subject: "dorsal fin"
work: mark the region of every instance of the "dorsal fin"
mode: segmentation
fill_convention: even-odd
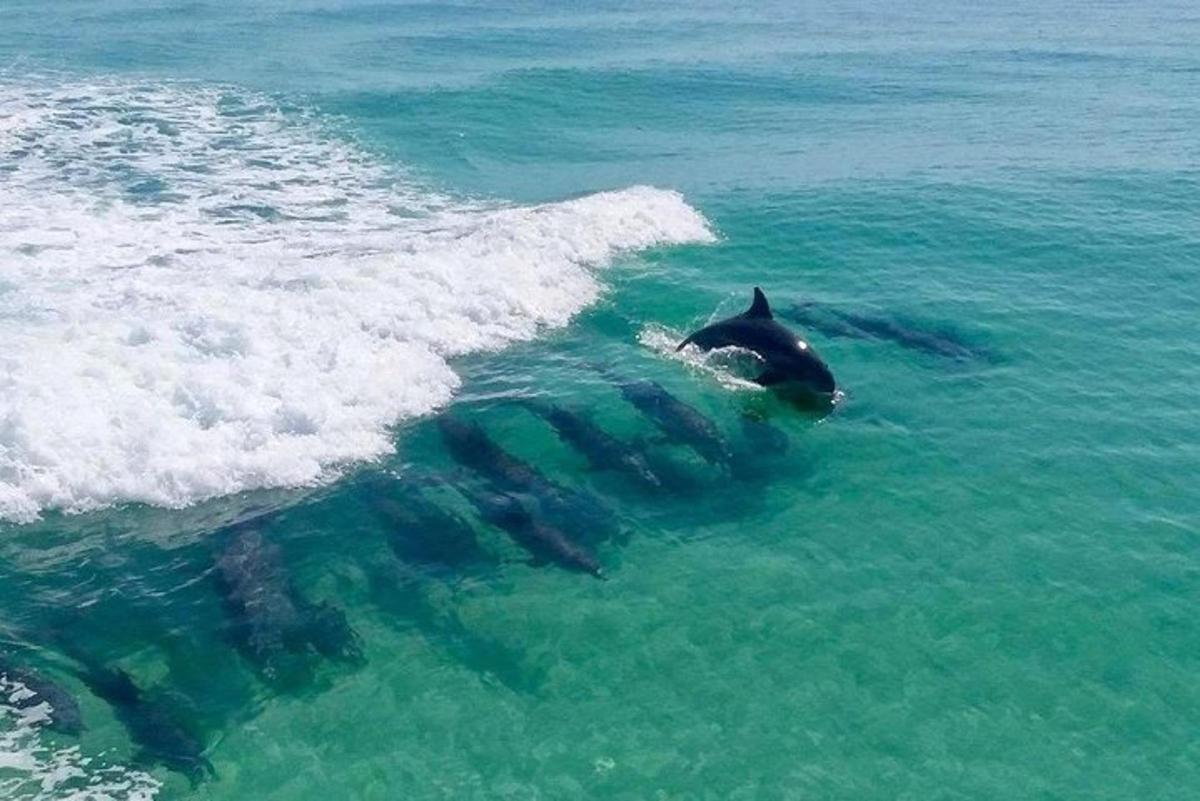
[[[774,319],[766,297],[760,287],[754,287],[754,298],[752,303],[748,310],[742,316],[749,319]]]

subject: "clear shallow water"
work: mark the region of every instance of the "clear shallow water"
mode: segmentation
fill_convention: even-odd
[[[236,12],[205,5],[9,4],[0,13],[0,246],[4,383],[0,384],[0,503],[13,522],[2,523],[4,636],[9,649],[77,695],[88,728],[79,739],[50,732],[27,714],[4,713],[0,785],[13,798],[281,798],[673,798],[1193,798],[1200,778],[1197,750],[1196,495],[1197,278],[1197,18],[1187,6],[1008,5],[989,11],[770,7],[755,11],[612,5],[584,13],[528,5],[472,7],[261,4]],[[381,476],[457,474],[425,412],[453,397],[452,409],[561,483],[592,488],[616,514],[629,542],[598,545],[610,581],[524,564],[522,554],[450,489],[425,491],[474,522],[490,561],[412,583],[399,576],[377,501]],[[781,311],[804,300],[926,333],[950,329],[982,355],[953,361],[884,339],[804,331],[834,369],[847,398],[823,420],[665,355],[661,346],[713,314],[740,311],[757,282]],[[303,595],[337,603],[363,642],[364,665],[317,660],[302,687],[276,688],[233,648],[212,565],[232,518],[277,509],[262,529]],[[740,449],[747,413],[786,433],[791,446],[761,475],[734,482],[670,445],[587,362],[654,379],[710,415]],[[196,786],[157,766],[138,772],[126,728],[71,672],[75,655],[122,667],[203,739],[218,778]],[[512,399],[532,395],[591,410],[604,426],[684,465],[695,486],[656,494],[594,470]],[[65,516],[55,508],[115,503],[115,507]]]

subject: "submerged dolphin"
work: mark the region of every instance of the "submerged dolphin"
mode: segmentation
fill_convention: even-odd
[[[597,578],[604,578],[599,560],[587,547],[573,540],[559,528],[535,517],[514,495],[461,484],[457,488],[476,508],[481,518],[504,531],[519,545],[531,554],[536,564],[552,562],[566,569],[587,573]]]
[[[560,439],[581,453],[595,470],[607,470],[623,472],[651,488],[662,488],[663,481],[650,466],[644,454],[631,445],[611,435],[587,416],[558,405],[530,400],[525,400],[522,405],[542,418],[554,428]]]
[[[543,512],[559,524],[599,533],[602,540],[619,537],[621,532],[613,513],[594,495],[584,490],[567,488],[552,481],[534,467],[512,455],[495,442],[478,423],[467,423],[447,413],[438,418],[437,424],[450,455],[458,462],[482,475],[498,488],[509,493],[524,493],[535,499]]]
[[[314,603],[299,593],[286,572],[278,546],[266,542],[259,531],[250,527],[240,527],[216,560],[216,576],[238,647],[268,681],[285,683],[305,681],[308,677],[307,659],[310,648],[326,658],[356,664],[362,661],[361,643],[340,609],[326,603]]]
[[[0,653],[0,694],[0,702],[6,701],[16,709],[23,710],[45,703],[48,708],[46,714],[49,728],[64,734],[78,736],[84,729],[81,712],[77,702],[68,690],[37,671],[9,660],[4,654]]]
[[[957,361],[963,361],[990,356],[987,352],[965,341],[953,332],[943,330],[923,329],[888,318],[847,311],[809,301],[794,304],[780,315],[789,319],[817,329],[829,336],[847,338],[889,341],[912,350]]]
[[[768,301],[761,288],[755,286],[753,302],[747,311],[704,327],[690,335],[677,346],[676,350],[681,350],[688,345],[693,345],[705,351],[729,347],[738,347],[755,353],[765,364],[764,372],[753,380],[763,386],[797,385],[812,392],[830,396],[836,391],[836,383],[830,370],[812,348],[794,333],[774,320]]]
[[[185,776],[195,785],[204,779],[216,777],[214,768],[204,755],[204,744],[177,717],[166,705],[147,696],[124,670],[88,663],[78,676],[95,695],[108,703],[139,749],[134,761],[156,763]]]
[[[389,547],[398,560],[421,574],[431,574],[446,578],[455,577],[464,570],[485,564],[490,559],[478,541],[474,530],[465,520],[435,503],[411,483],[379,477],[366,482],[367,500],[372,510],[386,525],[385,534]]]
[[[689,447],[711,464],[730,466],[732,459],[732,452],[729,444],[712,421],[701,412],[670,393],[659,383],[646,379],[630,380],[603,366],[592,365],[619,389],[625,399],[658,427],[670,441]]]

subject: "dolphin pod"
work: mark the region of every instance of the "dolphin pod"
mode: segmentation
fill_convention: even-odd
[[[602,579],[607,576],[596,542],[612,539],[618,520],[606,504],[588,489],[564,485],[503,448],[478,422],[444,413],[435,422],[446,453],[464,469],[436,481],[446,492],[431,492],[423,482],[376,473],[357,483],[364,505],[382,526],[383,542],[400,568],[380,571],[393,595],[398,610],[412,609],[419,625],[451,643],[459,657],[489,671],[508,659],[521,672],[520,660],[510,660],[502,645],[474,635],[445,602],[459,588],[449,580],[476,566],[498,564],[480,520],[527,553],[531,565],[548,565]],[[322,659],[354,664],[363,660],[362,643],[340,607],[307,597],[291,576],[281,548],[259,517],[221,528],[197,551],[225,614],[230,643],[269,689],[286,691],[304,686]],[[597,368],[637,413],[667,441],[693,450],[713,471],[696,460],[659,459],[643,438],[623,438],[607,431],[585,411],[543,399],[514,401],[554,431],[560,441],[583,457],[594,470],[616,473],[652,492],[661,493],[683,486],[679,474],[671,478],[672,465],[706,482],[715,474],[738,477],[741,458],[763,463],[788,449],[788,436],[761,417],[742,415],[740,437],[732,441],[715,421],[653,380],[625,377],[608,368]],[[90,658],[66,642],[58,643],[79,667],[75,674],[94,696],[107,703],[137,749],[136,761],[162,766],[197,783],[217,775],[206,755],[205,741],[189,723],[191,717],[108,658]],[[41,672],[0,654],[0,685],[11,707],[47,706],[46,727],[71,735],[84,729],[79,705],[67,690]],[[720,326],[740,332],[746,325],[725,321],[692,334],[687,344],[718,347]],[[756,306],[740,317],[752,320],[748,330],[766,331],[756,295]],[[510,675],[505,681],[518,688],[524,680]],[[461,514],[451,510],[456,506],[472,510]]]

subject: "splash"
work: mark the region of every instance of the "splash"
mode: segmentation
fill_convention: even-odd
[[[639,332],[638,339],[640,344],[660,356],[678,361],[690,368],[714,379],[724,388],[736,391],[761,392],[765,389],[750,378],[762,372],[762,359],[755,354],[742,348],[725,348],[708,351],[703,351],[691,345],[677,351],[676,346],[687,334],[656,324],[648,324]]]
[[[19,708],[5,704],[3,700],[29,693],[22,685],[0,676],[0,798],[33,801],[148,801],[156,795],[161,783],[148,774],[84,756],[77,745],[59,747],[43,738],[44,727],[49,720],[47,704]]]

